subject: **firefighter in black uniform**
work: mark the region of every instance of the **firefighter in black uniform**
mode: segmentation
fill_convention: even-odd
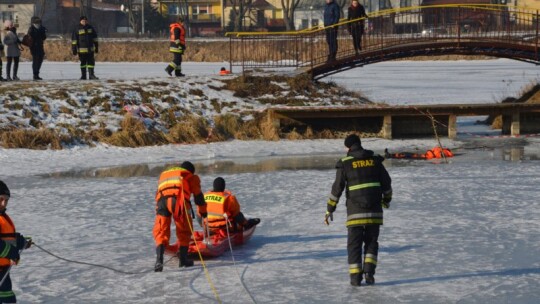
[[[94,55],[98,53],[98,40],[97,33],[93,27],[89,24],[86,16],[81,16],[79,27],[72,32],[72,51],[73,55],[79,55],[81,72],[81,80],[87,79],[87,69],[89,79],[98,79],[94,73],[95,62]]]
[[[185,30],[183,22],[184,21],[183,17],[178,17],[178,21],[170,24],[170,41],[169,50],[173,55],[173,59],[164,70],[171,76],[174,70],[176,77],[180,77],[185,76],[181,71],[182,56],[184,53],[186,48],[185,39]]]
[[[378,247],[378,239],[380,227],[383,223],[383,207],[388,208],[392,197],[391,178],[382,163],[384,158],[378,155],[374,155],[373,151],[362,149],[360,138],[356,135],[352,134],[345,139],[345,146],[349,149],[346,157],[338,161],[336,165],[337,170],[330,197],[327,203],[327,209],[325,223],[329,224],[328,219],[333,220],[333,213],[344,190],[346,190],[346,195],[348,239],[347,244],[350,279],[353,286],[361,286],[362,276],[364,273],[367,285],[374,284],[374,276],[377,263]],[[364,258],[362,262],[362,244],[363,246]]]

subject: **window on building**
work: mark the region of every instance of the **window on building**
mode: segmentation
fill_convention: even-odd
[[[207,5],[195,5],[193,6],[192,7],[192,11],[193,15],[205,14],[209,14],[210,13],[209,6]]]

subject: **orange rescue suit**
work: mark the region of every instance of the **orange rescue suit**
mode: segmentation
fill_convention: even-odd
[[[16,246],[16,241],[15,226],[11,219],[8,215],[4,213],[4,214],[0,215],[0,239],[13,246]],[[0,258],[0,268],[5,267],[11,265],[11,260],[6,258]]]
[[[428,159],[439,158],[448,157],[452,157],[454,156],[450,149],[438,147],[436,147],[432,149],[427,151],[425,154],[425,158]]]
[[[240,206],[236,198],[230,191],[227,190],[223,192],[209,192],[205,193],[205,200],[207,204],[207,210],[208,214],[207,218],[208,226],[212,229],[217,229],[224,228],[227,224],[231,225],[235,218],[240,212]],[[227,214],[228,220],[229,221],[222,215]],[[202,212],[199,208],[199,214]]]
[[[200,178],[196,175],[185,169],[180,167],[173,167],[161,173],[155,198],[156,202],[156,216],[153,231],[153,235],[157,246],[162,244],[169,245],[170,235],[171,217],[173,217],[176,228],[176,235],[179,242],[180,246],[188,246],[191,238],[192,230],[192,215],[190,197],[193,193],[194,196],[201,195],[202,197],[200,182]],[[199,207],[203,213],[207,206],[203,205]]]

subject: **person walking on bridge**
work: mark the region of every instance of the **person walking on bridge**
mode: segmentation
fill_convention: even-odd
[[[352,0],[350,7],[348,9],[348,15],[347,20],[349,21],[353,20],[357,20],[348,24],[348,30],[352,37],[354,47],[356,55],[358,55],[360,50],[362,49],[361,44],[362,40],[362,36],[364,32],[364,27],[365,19],[359,20],[356,19],[367,18],[367,14],[366,14],[364,6],[360,4],[358,0]]]
[[[336,209],[340,197],[345,189],[346,196],[348,239],[347,243],[350,284],[354,286],[360,286],[362,281],[362,274],[364,273],[367,285],[372,285],[375,281],[374,277],[378,253],[378,240],[380,227],[383,223],[383,208],[388,208],[392,197],[391,178],[382,163],[384,158],[371,151],[362,148],[360,139],[355,133],[346,137],[344,143],[348,150],[347,156],[338,161],[336,165],[337,172],[327,204],[325,223],[329,224],[328,219],[333,220],[333,213]],[[362,246],[364,255],[362,262]]]
[[[331,62],[336,60],[338,45],[337,37],[338,33],[338,26],[332,26],[339,23],[341,9],[338,4],[335,3],[335,0],[326,0],[326,4],[323,16],[323,20],[325,29],[326,39],[329,48],[329,52],[327,61]]]

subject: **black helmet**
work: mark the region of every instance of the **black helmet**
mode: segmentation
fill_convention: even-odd
[[[189,161],[185,161],[181,164],[181,168],[183,168],[189,171],[193,174],[195,173],[195,169],[194,165],[190,162]]]
[[[10,191],[6,184],[2,181],[0,181],[0,195],[5,195],[10,196]]]

